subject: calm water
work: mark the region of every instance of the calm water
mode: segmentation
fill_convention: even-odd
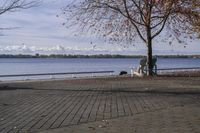
[[[0,59],[0,75],[19,74],[24,74],[41,73],[45,73],[66,72],[72,72],[93,71],[115,71],[115,74],[119,74],[118,73],[123,70],[129,72],[130,74],[130,68],[137,67],[140,59],[132,59],[128,58],[118,59],[88,59],[82,58],[84,59]],[[157,64],[158,68],[169,68],[190,67],[200,67],[200,59],[190,58],[166,58],[168,59],[159,58]],[[6,78],[2,79],[2,77],[0,80],[4,80]]]

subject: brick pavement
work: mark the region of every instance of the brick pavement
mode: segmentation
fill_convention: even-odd
[[[172,120],[180,126],[184,126],[184,121],[188,131],[200,132],[199,128],[198,126],[192,127],[193,123],[200,123],[199,114],[198,114],[200,102],[200,97],[199,93],[175,93],[151,91],[135,91],[134,89],[126,88],[121,89],[120,85],[117,87],[111,85],[107,86],[102,84],[103,88],[90,88],[86,89],[81,87],[75,90],[71,89],[54,90],[34,89],[26,89],[0,90],[0,133],[27,132],[35,132],[48,130],[49,131],[59,128],[68,128],[67,130],[73,131],[72,127],[75,125],[83,125],[89,123],[102,122],[102,120],[114,120],[132,117],[138,122],[132,127],[135,127],[137,132],[144,132],[142,126],[148,126],[144,130],[149,129],[148,133],[155,131],[159,132],[163,129],[168,130],[167,128],[170,124],[173,126]],[[181,119],[187,114],[189,109],[183,108],[190,106],[195,107],[193,114],[194,115],[186,119]],[[177,107],[179,109],[174,111]]]
[[[164,109],[151,112],[140,113],[135,115],[126,117],[122,117],[115,119],[104,120],[90,123],[85,123],[77,126],[77,125],[70,126],[57,129],[42,131],[39,133],[199,133],[200,131],[200,116],[199,111],[200,113],[200,109],[197,105],[193,104],[191,105],[179,106],[171,108]]]

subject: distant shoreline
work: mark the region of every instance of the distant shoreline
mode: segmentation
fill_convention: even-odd
[[[106,54],[90,55],[78,55],[62,54],[57,54],[43,55],[37,54],[33,55],[17,54],[18,55],[10,54],[0,54],[0,58],[141,58],[145,56],[143,55],[119,55],[115,54],[115,55]],[[157,57],[162,58],[200,58],[200,55],[156,55]]]

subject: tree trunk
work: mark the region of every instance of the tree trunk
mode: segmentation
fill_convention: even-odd
[[[153,71],[152,56],[152,43],[151,32],[150,28],[147,28],[147,42],[148,40],[147,45],[147,50],[148,48],[147,53],[147,76],[153,76]]]

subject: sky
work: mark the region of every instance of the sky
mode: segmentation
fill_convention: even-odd
[[[122,54],[131,55],[146,54],[146,46],[141,42],[135,42],[133,45],[126,44],[122,46],[121,44],[105,42],[103,38],[99,38],[86,33],[78,34],[78,36],[74,35],[79,32],[77,29],[68,29],[63,26],[63,23],[67,21],[63,16],[57,17],[57,15],[61,14],[61,8],[62,8],[69,3],[69,0],[45,0],[37,7],[31,8],[26,10],[22,10],[15,12],[9,12],[4,14],[0,16],[1,23],[0,24],[0,28],[15,27],[11,30],[0,30],[0,54],[37,54],[35,53],[44,54]],[[200,54],[200,40],[188,40],[186,46],[175,41],[170,45],[167,41],[160,41],[154,42],[153,49],[153,54]]]

